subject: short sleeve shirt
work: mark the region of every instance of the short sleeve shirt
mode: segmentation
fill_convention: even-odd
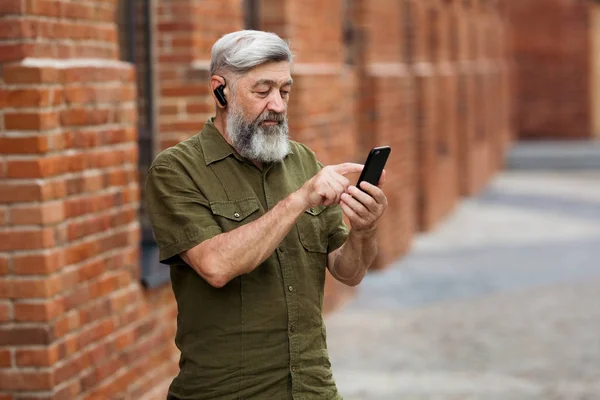
[[[179,373],[170,386],[170,394],[183,399],[340,399],[332,376],[326,344],[326,334],[322,313],[324,285],[327,254],[344,244],[348,234],[339,206],[314,207],[304,212],[274,252],[252,272],[235,278],[221,288],[213,288],[180,258],[181,253],[216,235],[233,230],[259,218],[316,174],[321,167],[313,152],[301,144],[290,141],[290,151],[282,161],[267,164],[261,169],[242,157],[225,140],[210,119],[199,134],[160,153],[151,166],[146,183],[145,194],[151,221],[160,252],[160,262],[170,265],[172,286],[178,306],[176,344],[181,352]]]

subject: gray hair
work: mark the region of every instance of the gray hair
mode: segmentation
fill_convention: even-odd
[[[286,61],[292,63],[293,55],[288,43],[275,34],[267,32],[251,30],[243,30],[224,35],[213,45],[210,66],[210,75],[231,75],[238,76],[257,66],[261,65],[268,62],[275,62]]]

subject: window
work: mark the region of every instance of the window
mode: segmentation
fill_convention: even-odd
[[[260,11],[259,0],[244,0],[244,5],[243,3],[244,8],[245,26],[246,29],[255,30],[260,30]]]
[[[414,61],[415,45],[415,25],[412,7],[412,0],[405,0],[403,3],[404,7],[403,12],[403,22],[405,43],[404,50],[404,58],[406,63],[411,63]]]
[[[449,21],[448,28],[448,33],[450,40],[450,54],[449,56],[450,60],[455,61],[459,59],[459,50],[460,52],[459,43],[459,30],[458,25],[459,27],[458,17],[454,14],[452,14]]]
[[[432,63],[438,61],[439,49],[439,39],[438,35],[439,23],[439,19],[438,10],[435,8],[430,8],[428,11],[428,35],[429,59]]]
[[[154,103],[153,86],[153,39],[154,33],[152,29],[153,7],[154,1],[139,2],[128,0],[121,0],[119,4],[118,14],[120,51],[122,60],[134,64],[136,68],[138,94],[137,98],[138,106],[138,147],[139,151],[138,166],[138,173],[141,195],[139,215],[141,232],[140,253],[141,276],[142,284],[148,288],[160,286],[170,280],[168,267],[158,262],[158,247],[154,238],[145,206],[143,189],[149,167],[154,157],[155,124],[154,119],[156,114],[153,110]]]
[[[345,64],[350,65],[356,65],[357,53],[356,29],[353,18],[354,8],[354,0],[343,0],[342,17],[343,24],[342,29],[342,38],[345,50]]]

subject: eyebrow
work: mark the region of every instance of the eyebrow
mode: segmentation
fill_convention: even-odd
[[[269,79],[260,79],[262,80],[258,80],[253,86],[253,88],[255,88],[260,85],[277,86],[277,82],[273,80]],[[286,86],[294,84],[293,83],[293,79],[290,78],[287,82],[286,82],[281,86]]]

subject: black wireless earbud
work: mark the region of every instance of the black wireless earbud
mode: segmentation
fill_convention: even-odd
[[[227,105],[227,101],[224,92],[225,85],[220,85],[214,90],[214,94],[218,102],[224,107],[228,106]]]

